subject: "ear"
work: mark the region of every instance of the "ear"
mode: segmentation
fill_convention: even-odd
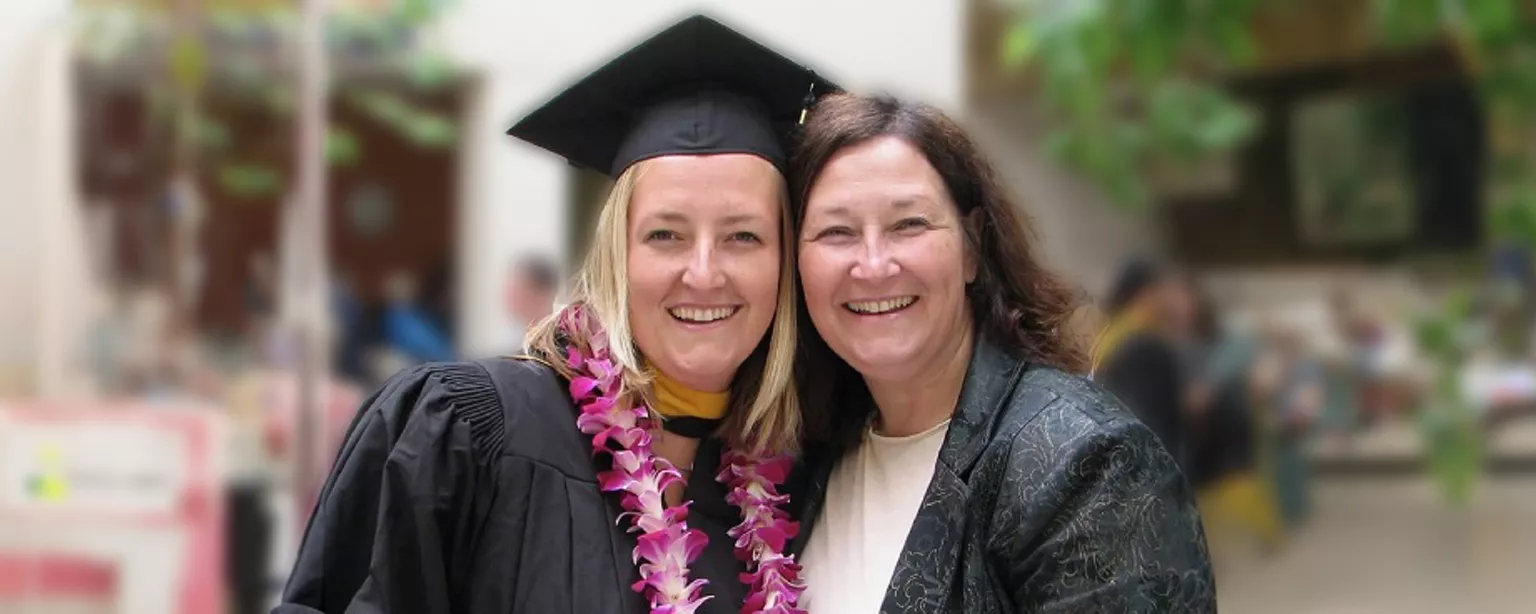
[[[963,231],[963,268],[965,283],[968,285],[974,282],[978,276],[980,255],[980,243],[983,215],[982,209],[978,207],[964,216]]]

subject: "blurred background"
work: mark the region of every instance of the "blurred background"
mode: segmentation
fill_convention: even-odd
[[[1223,612],[1527,612],[1536,596],[1536,380],[1536,0],[649,0],[76,0],[5,0],[0,14],[0,612],[202,614],[264,612],[279,589],[314,496],[357,405],[390,373],[416,362],[517,352],[524,328],[560,301],[561,282],[581,258],[606,182],[502,134],[513,120],[587,70],[688,11],[704,9],[859,92],[883,90],[936,104],[965,122],[1037,225],[1043,252],[1098,305],[1129,257],[1156,257],[1179,272],[1138,301],[1157,305],[1155,329],[1187,356],[1188,476],[1198,492],[1216,562]],[[1078,331],[1089,344],[1117,314],[1085,305]]]

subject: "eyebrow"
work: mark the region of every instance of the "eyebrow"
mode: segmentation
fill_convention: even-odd
[[[684,214],[674,211],[665,211],[648,217],[662,222],[671,223],[686,223],[689,218]],[[763,217],[759,215],[751,214],[738,214],[725,217],[719,221],[721,225],[734,225],[748,222],[761,221]]]
[[[918,195],[911,195],[897,198],[889,202],[894,209],[901,210],[911,209],[928,202],[928,198]],[[825,211],[824,215],[838,217],[846,217],[850,215],[847,205],[837,205]]]

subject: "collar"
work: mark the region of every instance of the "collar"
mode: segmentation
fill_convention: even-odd
[[[939,460],[960,476],[968,475],[992,436],[996,421],[1002,413],[1001,409],[1027,366],[1026,362],[1010,355],[978,332],[962,389]]]
[[[655,410],[662,416],[668,418],[694,418],[706,420],[719,420],[725,418],[729,397],[729,392],[704,392],[693,390],[685,386],[658,370],[654,372],[652,392],[655,398]]]

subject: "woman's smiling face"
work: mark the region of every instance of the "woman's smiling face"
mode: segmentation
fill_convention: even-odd
[[[740,366],[762,340],[774,318],[778,301],[782,250],[781,221],[783,197],[783,178],[770,162],[749,154],[723,154],[704,156],[666,156],[645,161],[630,201],[627,268],[630,328],[641,353],[651,364],[684,385],[700,391],[725,391]]]
[[[921,152],[903,139],[887,136],[850,146],[831,157],[809,190],[799,243],[798,266],[807,308],[819,334],[837,354],[868,379],[892,381],[910,379],[950,358],[957,339],[965,339],[972,324],[965,285],[976,278],[976,266],[965,239],[962,216],[940,177]]]

